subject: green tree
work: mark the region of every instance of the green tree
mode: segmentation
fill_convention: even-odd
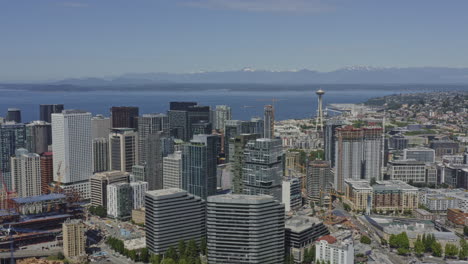
[[[207,255],[207,242],[205,237],[202,237],[201,239],[200,246],[200,250],[203,255]]]
[[[458,252],[459,250],[457,246],[453,244],[447,243],[445,247],[445,256],[450,257],[448,258],[453,258],[458,255]]]
[[[418,235],[417,239],[414,244],[414,249],[416,256],[420,257],[424,255],[425,247],[419,235]]]
[[[304,254],[304,262],[308,263],[312,263],[315,259],[315,251],[316,249],[314,244],[310,249],[306,249],[306,250]]]
[[[146,247],[142,249],[141,248],[140,255],[140,260],[145,263],[148,263],[149,261],[149,252],[147,248]]]
[[[432,252],[433,246],[433,245],[436,241],[435,240],[435,236],[434,238],[433,234],[428,234],[425,239],[424,243],[425,247],[425,252]]]
[[[137,255],[135,250],[131,250],[128,252],[128,256],[131,260],[136,261],[137,259]]]
[[[58,260],[62,260],[66,258],[65,257],[62,252],[58,252],[57,257]]]
[[[178,264],[189,264],[189,262],[184,258],[183,258],[179,260]]]
[[[371,244],[372,241],[371,240],[368,236],[363,235],[360,240],[361,243],[366,244]]]
[[[439,242],[435,242],[434,244],[433,242],[432,249],[432,255],[436,257],[441,257],[443,252],[441,244]]]
[[[405,248],[400,247],[400,248],[397,249],[397,254],[400,255],[406,256],[409,252],[409,250]]]
[[[388,242],[385,238],[381,238],[381,245],[385,246],[389,243]]]
[[[468,236],[468,226],[464,226],[464,227],[463,231],[465,236]]]
[[[285,255],[285,259],[284,263],[287,264],[294,264],[294,259],[292,255],[291,254],[287,254]]]
[[[150,258],[150,263],[153,264],[160,264],[161,260],[161,255],[152,254]]]
[[[194,239],[191,239],[188,243],[186,251],[186,256],[196,258],[200,257],[199,256],[199,250],[197,245]]]
[[[186,245],[185,240],[180,240],[178,243],[178,249],[179,257],[182,258],[185,256],[186,256]]]
[[[460,239],[460,245],[459,254],[458,256],[460,260],[465,260],[468,256],[468,244],[465,239]]]
[[[398,246],[398,240],[396,235],[392,234],[391,234],[389,239],[389,243],[390,247],[395,248],[399,247]]]
[[[351,206],[345,203],[343,203],[343,207],[346,211],[350,212],[348,211],[351,211]]]
[[[177,263],[174,259],[165,257],[161,262],[161,264],[177,264]]]
[[[400,248],[409,249],[410,245],[409,239],[406,233],[407,232],[402,232],[402,233],[398,235],[398,243]]]
[[[173,260],[177,260],[178,259],[178,255],[177,252],[174,247],[170,246],[166,252],[165,251],[164,258],[168,258]]]

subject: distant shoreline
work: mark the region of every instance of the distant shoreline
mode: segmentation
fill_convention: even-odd
[[[237,84],[231,83],[157,83],[159,84],[137,85],[101,86],[84,86],[61,84],[0,84],[0,91],[20,91],[43,92],[84,92],[107,91],[136,92],[143,92],[148,91],[155,92],[159,91],[164,92],[210,91],[217,92],[266,92],[273,91],[277,92],[300,91],[313,91],[321,88],[327,91],[372,90],[390,90],[396,93],[421,92],[439,92],[462,91],[468,91],[468,84],[273,84],[241,83]]]

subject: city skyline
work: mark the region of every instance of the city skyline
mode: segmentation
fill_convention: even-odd
[[[452,1],[450,5],[440,1],[396,1],[381,3],[370,1],[352,2],[348,1],[262,0],[209,0],[141,1],[137,3],[125,1],[87,1],[47,1],[4,1],[0,13],[0,33],[6,36],[0,56],[5,63],[0,66],[0,81],[41,81],[67,78],[115,76],[126,73],[163,72],[180,73],[210,71],[232,71],[247,67],[272,71],[310,69],[326,72],[353,65],[367,65],[377,67],[468,67],[466,60],[468,38],[458,30],[468,20],[464,13],[468,4],[464,1]]]

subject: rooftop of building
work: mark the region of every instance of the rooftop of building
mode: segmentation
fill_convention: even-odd
[[[18,204],[23,204],[39,202],[43,202],[52,200],[65,199],[67,195],[58,193],[51,193],[53,194],[49,194],[34,196],[24,197],[12,198],[13,201]]]
[[[324,240],[328,242],[329,244],[333,244],[337,242],[337,239],[334,237],[330,235],[326,235],[324,236],[323,236],[317,239],[317,241],[321,241]]]
[[[372,187],[370,186],[370,182],[366,180],[361,180],[345,179],[345,182],[353,187],[353,188],[358,189],[365,189],[372,190]]]
[[[433,214],[427,211],[428,210],[420,209],[419,208],[414,210],[415,212],[420,214],[424,216],[430,216]]]
[[[423,161],[418,161],[414,159],[403,159],[401,160],[397,160],[389,161],[388,163],[391,165],[418,165],[425,166],[425,162]]]
[[[397,189],[398,190],[407,190],[418,191],[419,189],[404,182],[399,180],[391,180],[387,181],[378,181],[371,187],[375,190],[393,190]]]
[[[429,147],[415,146],[417,147],[413,147],[404,149],[404,151],[427,151],[434,152],[434,149],[428,148]]]
[[[113,171],[108,171],[104,172],[96,173],[91,177],[95,179],[113,178],[118,177],[122,177],[129,176],[129,174],[128,172],[124,172],[115,170]]]
[[[285,228],[290,230],[296,233],[299,233],[313,227],[314,225],[322,223],[319,219],[315,217],[299,216],[296,215],[289,219],[285,221]]]
[[[146,194],[146,195],[151,196],[154,198],[163,198],[168,196],[172,196],[176,197],[179,196],[183,196],[187,194],[187,191],[177,188],[167,188],[169,189],[164,189],[148,191]]]
[[[232,194],[224,194],[222,195],[210,196],[207,198],[208,202],[217,203],[222,203],[243,204],[259,204],[274,201],[274,197],[267,195],[254,195]]]

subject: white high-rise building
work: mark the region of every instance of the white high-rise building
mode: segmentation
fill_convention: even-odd
[[[53,161],[54,181],[61,181],[63,189],[74,189],[80,193],[82,199],[90,199],[90,189],[89,180],[93,173],[92,146],[91,117],[91,113],[79,110],[65,110],[60,113],[52,113],[52,147],[54,155]]]
[[[166,157],[163,158],[163,189],[174,188],[182,188],[182,173],[183,169],[182,164],[182,151],[177,151],[172,154],[170,154]]]
[[[11,158],[11,166],[12,186],[13,190],[16,190],[18,197],[23,197],[41,195],[41,175],[40,156],[34,153],[30,153],[25,149],[21,148],[16,150],[15,156]]]
[[[144,207],[145,199],[145,194],[148,190],[148,183],[143,181],[138,181],[134,182],[130,182],[130,185],[132,189],[133,195],[133,209],[139,209],[143,207]]]
[[[316,244],[316,261],[319,260],[326,263],[343,264],[354,264],[354,249],[352,240],[337,241],[334,237],[328,235],[321,238],[319,238]]]
[[[222,130],[224,131],[226,122],[227,120],[231,120],[232,118],[232,114],[231,107],[230,107],[226,105],[218,105],[216,106],[215,115],[215,129]]]

